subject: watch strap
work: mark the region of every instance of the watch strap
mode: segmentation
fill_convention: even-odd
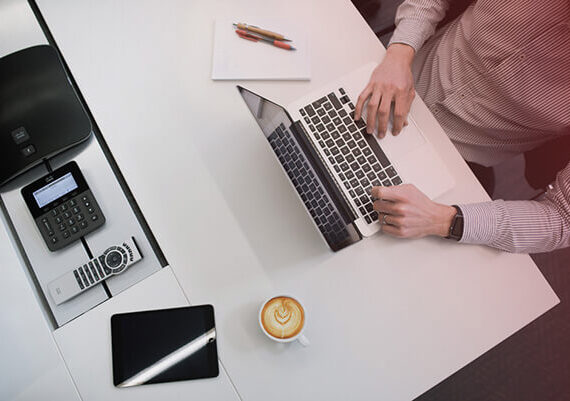
[[[464,219],[463,214],[460,208],[456,205],[451,205],[456,209],[456,213],[452,220],[449,230],[449,234],[445,238],[449,239],[453,239],[457,241],[461,240],[463,235],[464,223]]]

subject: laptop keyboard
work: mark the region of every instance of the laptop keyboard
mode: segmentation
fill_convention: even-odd
[[[373,209],[373,203],[370,195],[372,186],[388,186],[401,184],[402,180],[382,150],[378,148],[375,154],[365,138],[366,132],[366,126],[364,120],[354,121],[354,106],[343,89],[339,88],[340,100],[334,92],[302,108],[300,112],[317,142],[333,167],[343,185],[360,213],[369,225],[378,219],[378,215]],[[345,105],[352,111],[347,112]]]
[[[299,147],[284,124],[280,124],[268,138],[270,144],[280,161],[321,232],[330,243],[337,244],[350,237],[344,222],[324,189],[322,184],[316,176],[310,165]]]

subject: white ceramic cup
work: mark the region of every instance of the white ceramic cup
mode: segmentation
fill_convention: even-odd
[[[295,341],[299,341],[300,344],[306,347],[311,343],[303,333],[305,329],[306,325],[307,317],[307,313],[306,309],[303,304],[298,298],[288,295],[277,295],[269,298],[263,302],[259,310],[258,317],[258,322],[261,329],[264,334],[268,337],[274,341],[281,343],[287,343]],[[292,299],[296,301],[303,309],[304,315],[304,319],[303,326],[297,335],[287,338],[281,338],[275,337],[268,333],[264,327],[262,323],[262,312],[266,304],[273,299],[279,297],[287,297]]]

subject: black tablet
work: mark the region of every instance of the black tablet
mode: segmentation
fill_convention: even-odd
[[[113,371],[114,385],[118,387],[129,387],[137,385],[214,377],[219,375],[213,305],[196,306],[118,314],[111,316]]]

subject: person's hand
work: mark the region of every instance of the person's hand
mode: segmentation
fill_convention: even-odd
[[[384,138],[387,129],[392,103],[394,103],[392,133],[397,136],[407,123],[406,119],[415,95],[411,65],[414,54],[414,49],[408,45],[396,43],[389,46],[383,60],[372,73],[368,84],[360,94],[355,109],[355,120],[360,120],[365,102],[368,101],[367,108],[367,133],[372,134],[378,123],[378,138]]]
[[[449,233],[449,229],[456,212],[455,207],[436,203],[431,200],[412,184],[403,184],[398,186],[382,187],[373,187],[371,193],[374,201],[374,208],[378,213],[382,231],[400,238],[419,238],[429,235],[437,235],[445,238]]]

